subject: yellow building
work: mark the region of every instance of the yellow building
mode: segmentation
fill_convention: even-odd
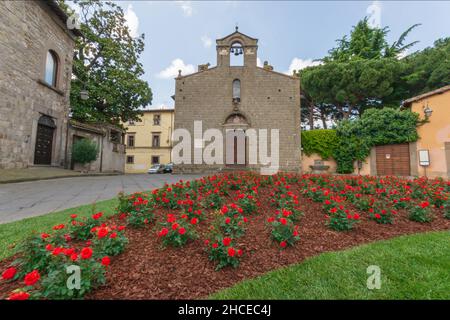
[[[422,119],[428,118],[428,122],[418,127],[419,140],[415,143],[410,145],[410,149],[414,149],[416,157],[415,161],[411,161],[411,171],[412,175],[450,178],[450,85],[409,99],[403,102],[403,107],[411,108],[411,111],[418,113]]]
[[[174,109],[159,109],[157,110],[148,110],[144,111],[140,121],[129,122],[124,125],[127,130],[125,141],[126,145],[126,156],[125,173],[146,173],[149,168],[154,164],[167,164],[172,161],[171,156],[172,143],[171,138],[173,130],[174,118]]]

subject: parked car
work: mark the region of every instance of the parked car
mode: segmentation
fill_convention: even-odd
[[[165,165],[163,171],[163,173],[172,173],[173,169],[173,163],[168,163],[170,164]]]
[[[148,171],[149,174],[163,173],[164,172],[164,168],[165,166],[161,164],[154,164]]]

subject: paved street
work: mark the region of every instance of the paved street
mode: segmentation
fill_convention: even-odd
[[[151,175],[147,174],[140,174],[138,175],[127,175],[95,177],[80,177],[7,184],[0,184],[0,223],[5,223],[61,210],[112,198],[122,191],[129,193],[148,190],[160,187],[166,182],[171,183],[175,182],[181,179],[186,180],[197,178],[200,175],[182,175],[160,174]]]

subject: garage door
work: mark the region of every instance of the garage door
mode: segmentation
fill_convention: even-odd
[[[403,144],[396,144],[390,145],[376,146],[376,159],[377,175],[385,175],[410,176],[410,166],[409,147],[409,143]]]

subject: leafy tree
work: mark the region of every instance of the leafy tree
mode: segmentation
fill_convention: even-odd
[[[393,82],[398,73],[398,65],[396,59],[385,58],[379,59],[365,60],[361,59],[344,62],[331,61],[322,65],[305,69],[300,72],[302,90],[306,91],[313,98],[317,105],[331,105],[334,107],[328,107],[334,119],[338,119],[342,118],[347,119],[353,116],[359,116],[368,108],[383,106],[383,100],[394,92]]]
[[[360,116],[368,108],[394,107],[399,105],[405,91],[404,84],[401,75],[407,67],[399,60],[399,56],[418,42],[404,44],[407,36],[418,24],[413,25],[400,35],[397,41],[389,44],[386,39],[389,29],[388,27],[382,28],[370,27],[367,17],[360,21],[353,28],[349,36],[345,36],[337,41],[338,45],[329,51],[329,55],[322,59],[323,65],[307,68],[300,71],[301,87],[307,109],[302,114],[304,123],[308,122],[311,129],[315,126],[311,124],[311,120],[322,120],[322,127],[326,128],[326,120],[336,121],[353,117]]]
[[[396,58],[417,43],[417,41],[405,45],[404,42],[411,31],[420,24],[415,24],[402,33],[398,40],[389,45],[386,39],[387,36],[390,31],[389,27],[379,28],[370,26],[368,22],[368,17],[366,17],[359,21],[356,26],[353,27],[349,39],[346,34],[342,39],[337,40],[338,46],[330,50],[329,51],[329,55],[322,60],[325,62],[336,61],[343,62],[360,59]]]
[[[418,95],[450,84],[450,37],[441,39],[434,42],[434,47],[430,47],[418,52],[412,54],[403,59],[405,64],[402,79],[405,83],[405,94],[404,99],[410,97]]]
[[[143,66],[139,61],[140,56],[144,49],[144,34],[133,38],[126,23],[123,10],[120,6],[112,2],[106,2],[95,0],[74,0],[75,4],[79,6],[80,12],[81,31],[85,37],[77,37],[73,65],[73,78],[71,86],[71,98],[72,117],[80,121],[95,122],[109,122],[117,125],[120,121],[137,120],[141,113],[139,109],[151,103],[152,93],[147,82],[139,78],[144,74]],[[80,98],[81,90],[87,90],[89,94],[89,99],[85,101]],[[70,10],[63,0],[59,0],[61,5],[66,11]]]

